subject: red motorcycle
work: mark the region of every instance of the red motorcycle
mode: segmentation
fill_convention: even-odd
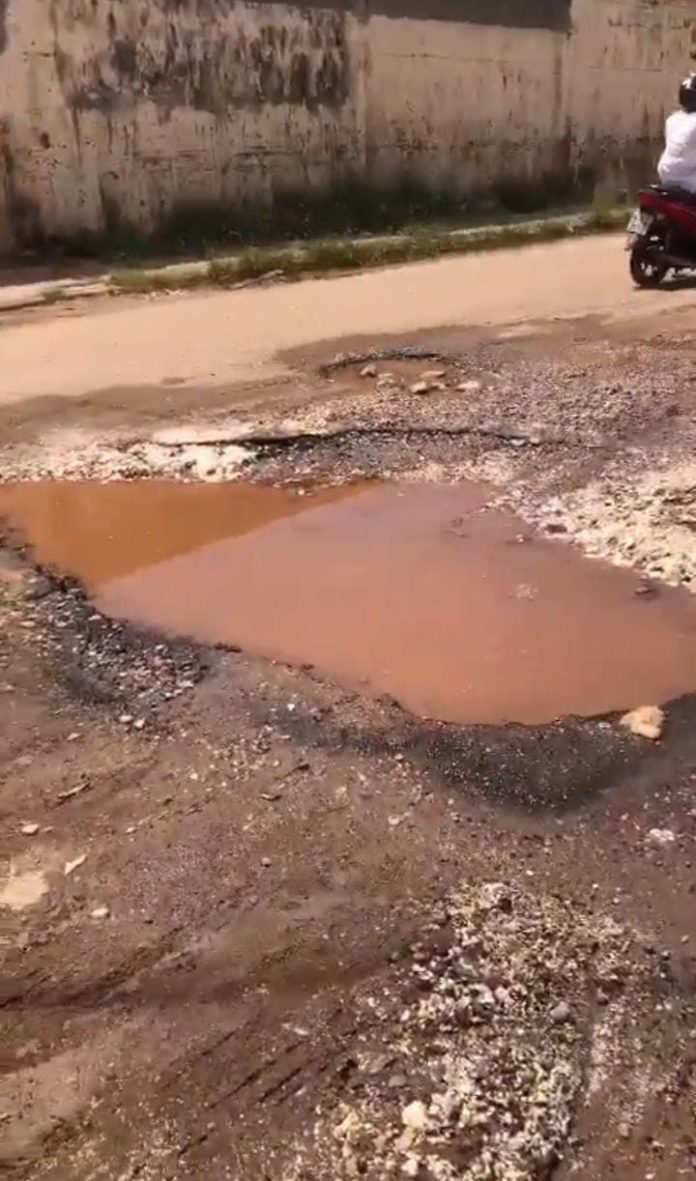
[[[630,274],[639,287],[658,287],[669,271],[696,270],[696,196],[683,190],[668,189],[655,185],[639,193],[639,206],[629,220],[627,248],[630,252]]]

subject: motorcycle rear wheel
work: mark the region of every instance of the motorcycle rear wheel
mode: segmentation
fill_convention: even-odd
[[[637,243],[631,251],[629,263],[631,276],[636,285],[643,288],[654,288],[660,285],[670,268],[665,264],[654,261],[643,243]]]

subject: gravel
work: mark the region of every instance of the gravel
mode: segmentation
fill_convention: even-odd
[[[588,554],[625,566],[635,567],[651,577],[672,585],[696,585],[696,464],[691,460],[676,460],[672,451],[650,456],[648,471],[644,460],[627,455],[611,464],[607,471],[584,487],[564,494],[532,509],[532,516],[545,525],[551,520],[563,526]]]
[[[132,439],[132,432],[93,433],[86,431],[53,431],[38,445],[16,445],[6,449],[2,456],[3,476],[6,481],[79,480],[93,480],[102,482],[124,479],[149,479],[153,478],[218,482],[236,480],[245,466],[253,457],[253,450],[235,442],[214,441],[169,443],[159,441],[155,438]]]
[[[187,641],[163,639],[138,630],[95,611],[82,589],[70,581],[39,573],[29,580],[21,601],[10,602],[0,614],[0,624],[9,626],[15,621],[29,622],[31,627],[23,630],[24,642],[41,656],[59,659],[61,674],[73,694],[85,703],[94,702],[111,705],[115,717],[123,727],[141,732],[146,729],[145,711],[155,711],[164,703],[183,695],[202,679],[210,663],[210,654]]]
[[[536,1181],[550,1176],[558,1162],[574,1148],[573,1128],[578,1112],[614,1067],[610,1048],[620,1041],[635,1070],[641,1067],[641,1046],[630,1034],[631,1021],[649,999],[654,968],[636,936],[609,917],[495,881],[480,885],[464,883],[453,893],[432,934],[446,950],[416,946],[409,974],[395,987],[363,998],[363,1005],[381,1025],[383,1040],[379,1049],[391,1068],[380,1077],[365,1068],[355,1099],[321,1106],[312,1134],[312,1150],[299,1144],[284,1178],[416,1177],[422,1181]],[[373,1046],[364,1061],[374,1063],[376,1050]],[[594,1059],[594,1074],[585,1068]]]

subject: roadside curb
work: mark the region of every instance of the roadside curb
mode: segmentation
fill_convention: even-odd
[[[258,283],[348,272],[438,258],[471,252],[519,247],[592,234],[615,232],[626,224],[627,212],[624,207],[599,211],[595,210],[477,227],[440,230],[425,227],[398,234],[359,238],[335,238],[277,247],[250,247],[235,254],[212,259],[170,264],[155,268],[127,268],[87,280],[48,281],[0,289],[0,314],[100,295],[137,294],[172,291],[208,286],[237,288]]]
[[[39,306],[43,306],[62,301],[108,294],[113,290],[109,274],[87,281],[75,280],[45,281],[29,284],[8,286],[0,289],[0,313],[17,311]]]

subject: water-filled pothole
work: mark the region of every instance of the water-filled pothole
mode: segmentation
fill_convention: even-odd
[[[310,493],[240,485],[195,485],[146,481],[141,483],[21,485],[0,489],[0,512],[16,525],[40,561],[80,578],[104,613],[207,643],[225,643],[296,665],[310,665],[336,681],[375,694],[389,693],[417,714],[459,722],[545,722],[567,714],[590,715],[666,700],[696,685],[696,608],[690,595],[669,589],[644,597],[637,576],[585,558],[570,545],[535,536],[515,516],[487,508],[491,490],[477,485],[358,485]]]

